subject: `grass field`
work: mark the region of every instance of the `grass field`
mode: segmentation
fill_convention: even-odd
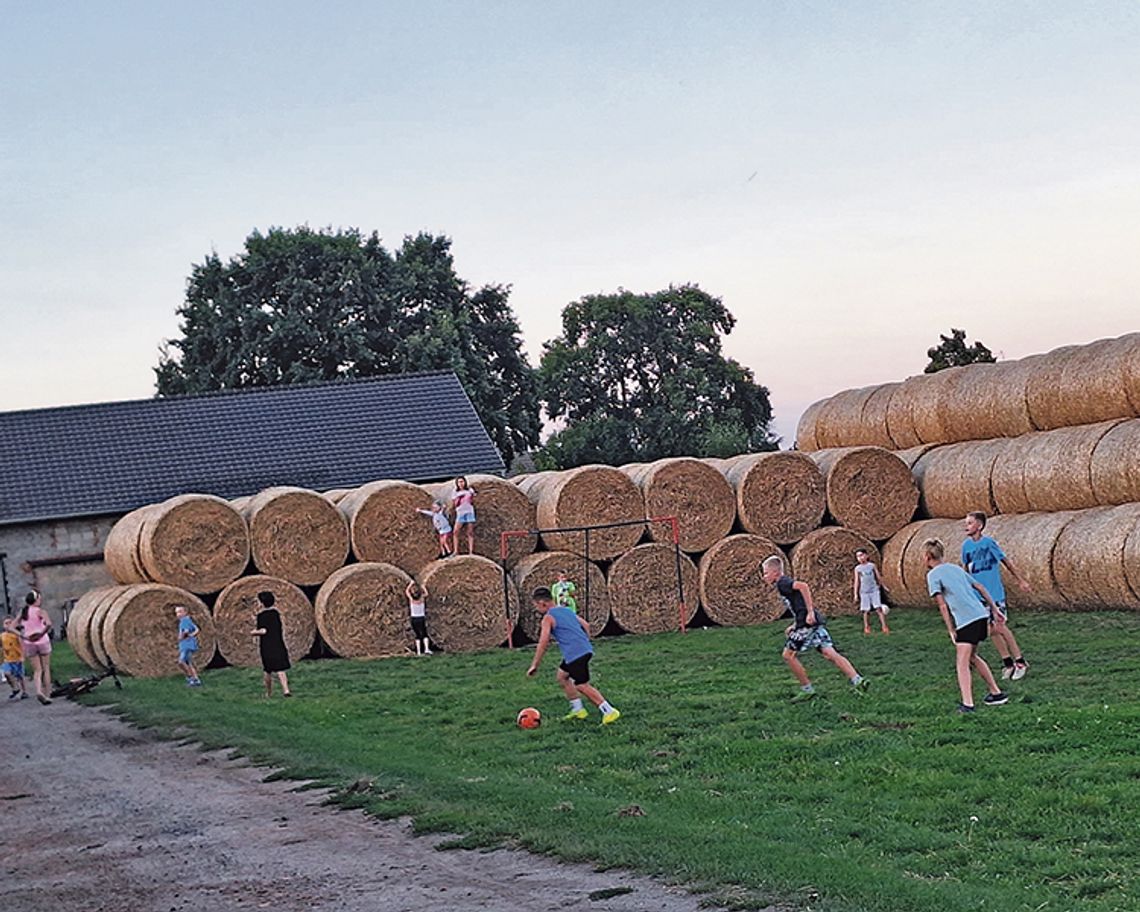
[[[936,612],[892,614],[893,636],[862,637],[857,618],[837,618],[830,626],[838,645],[873,682],[869,694],[860,698],[832,666],[812,655],[806,661],[821,696],[805,706],[788,703],[797,687],[779,658],[782,626],[605,639],[596,644],[595,681],[625,715],[614,726],[560,721],[566,706],[553,680],[556,657],[549,655],[537,679],[524,678],[530,651],[368,662],[334,660],[301,663],[290,676],[297,697],[268,703],[260,698],[260,671],[229,669],[208,672],[202,690],[187,690],[180,680],[128,680],[120,692],[105,684],[87,700],[111,703],[137,724],[236,751],[291,776],[334,787],[338,802],[383,816],[413,815],[418,830],[460,834],[451,844],[472,847],[510,844],[565,858],[653,873],[706,890],[712,900],[748,909],[774,901],[809,910],[916,912],[958,910],[1140,910],[1140,663],[1136,659],[1140,615],[1025,615],[1016,629],[1033,667],[1006,705],[957,716],[952,649]],[[539,730],[525,733],[513,724],[518,708],[539,706],[546,720]]]

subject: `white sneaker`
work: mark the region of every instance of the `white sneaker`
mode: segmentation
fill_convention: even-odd
[[[1015,671],[1015,666],[1003,666],[1001,674],[1001,678],[1004,680],[1008,680],[1014,677]]]
[[[1020,664],[1016,664],[1010,676],[1011,679],[1015,681],[1020,680],[1025,677],[1028,670],[1028,666],[1026,662]]]

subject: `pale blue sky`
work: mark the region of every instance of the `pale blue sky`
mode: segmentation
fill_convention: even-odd
[[[894,379],[922,370],[925,350],[954,325],[1009,357],[1140,329],[1140,5],[1133,3],[534,3],[191,3],[20,3],[0,0],[0,409],[151,396],[159,343],[178,333],[175,315],[191,265],[211,250],[231,257],[252,229],[302,224],[377,229],[390,248],[420,229],[451,235],[460,274],[474,284],[508,282],[533,362],[559,329],[560,308],[585,294],[695,282],[723,299],[738,321],[725,347],[771,389],[779,431],[789,442],[805,405],[841,388]]]

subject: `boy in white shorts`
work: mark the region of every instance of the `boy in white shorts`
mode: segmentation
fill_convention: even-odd
[[[890,630],[886,620],[887,609],[882,600],[882,579],[876,566],[865,549],[860,548],[855,551],[857,563],[854,569],[854,599],[858,603],[863,620],[863,633],[868,636],[871,632],[869,619],[872,610],[878,614],[882,632],[889,635]]]

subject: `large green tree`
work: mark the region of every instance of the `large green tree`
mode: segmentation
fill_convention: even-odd
[[[242,253],[225,262],[214,252],[192,268],[185,301],[179,308],[181,336],[166,343],[156,370],[158,395],[440,369],[454,369],[493,439],[507,461],[538,443],[540,423],[535,372],[523,356],[519,325],[508,302],[510,288],[490,284],[473,291],[455,272],[449,238],[422,234],[406,238],[394,256],[385,249],[375,233],[365,236],[355,229],[335,231],[300,228],[251,233]]]
[[[750,370],[722,354],[721,339],[731,331],[736,320],[719,300],[692,284],[648,294],[636,294],[622,290],[615,294],[587,296],[567,306],[562,313],[562,335],[546,344],[539,371],[540,394],[549,417],[563,427],[548,440],[539,462],[546,467],[565,468],[595,462],[614,464],[652,460],[675,455],[724,456],[751,450],[773,449],[776,444],[769,431],[772,412],[767,389],[756,383]]]
[[[971,345],[966,345],[966,334],[964,330],[951,328],[951,336],[940,334],[940,345],[927,349],[927,355],[930,361],[924,369],[924,373],[934,373],[948,368],[976,363],[994,363],[996,359],[990,350],[978,340]]]

